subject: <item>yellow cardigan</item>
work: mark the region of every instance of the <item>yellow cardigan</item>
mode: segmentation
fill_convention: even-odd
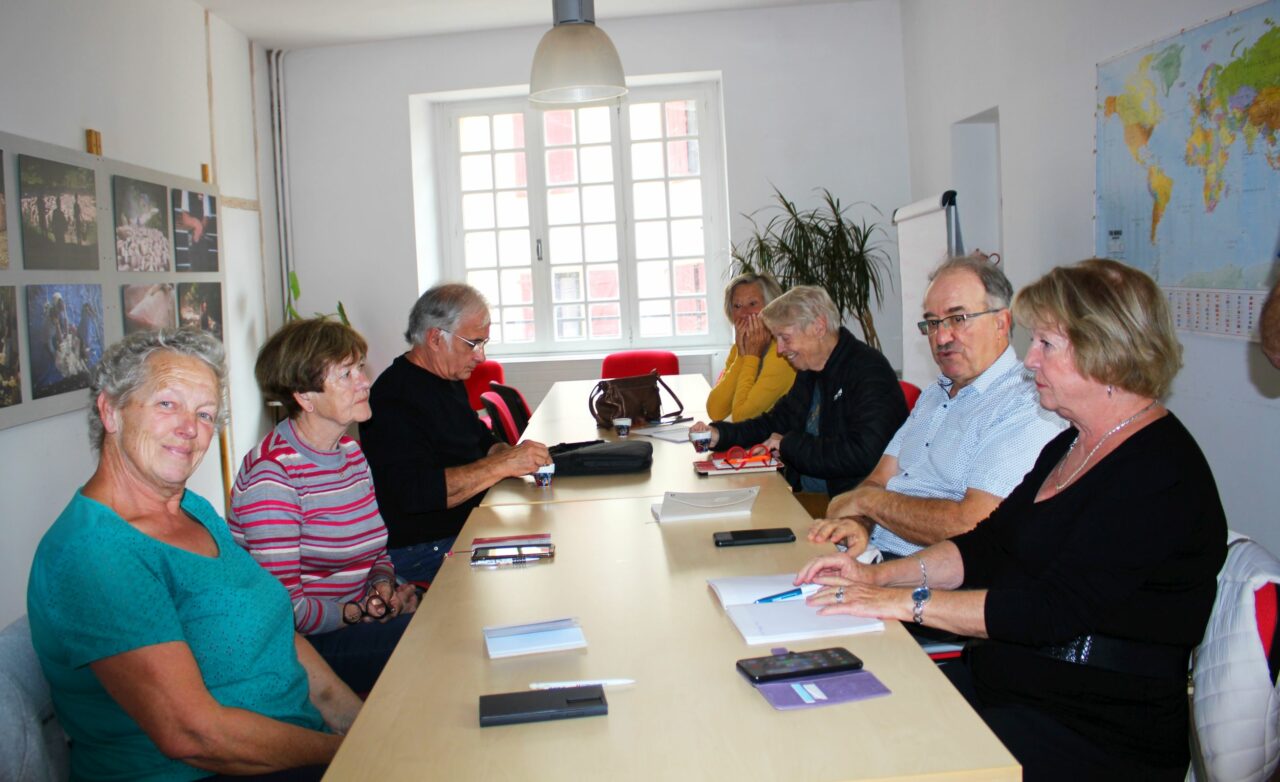
[[[763,361],[757,356],[739,356],[736,345],[731,350],[721,377],[711,391],[706,404],[707,413],[714,420],[724,420],[732,416],[732,421],[739,422],[758,416],[772,408],[776,401],[788,392],[797,375],[788,362],[777,354],[775,341],[771,341]]]

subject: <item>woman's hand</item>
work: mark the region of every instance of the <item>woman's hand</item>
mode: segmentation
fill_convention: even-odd
[[[888,619],[911,620],[911,591],[906,589],[873,586],[836,577],[833,581],[846,582],[827,586],[805,599],[808,605],[817,606],[819,615],[847,614],[855,616]]]
[[[718,431],[715,427],[701,421],[698,421],[690,426],[690,433],[710,432],[711,436],[710,445],[713,447],[717,445],[719,436]]]
[[[869,543],[869,535],[866,527],[854,518],[823,518],[815,520],[809,529],[807,537],[809,542],[817,544],[832,543],[845,545],[848,556],[856,557],[865,551]]]
[[[765,326],[761,317],[757,314],[748,316],[741,320],[742,327],[737,329],[738,339],[739,355],[753,355],[764,359],[772,338],[771,334]]]
[[[838,586],[856,582],[861,583],[875,583],[869,567],[855,561],[854,557],[844,553],[836,553],[817,557],[809,561],[798,573],[793,582],[796,586],[813,583]]]
[[[393,595],[393,608],[398,603],[399,609],[397,613],[404,614],[410,614],[415,612],[419,604],[419,596],[416,587],[410,583],[406,583],[398,586]]]

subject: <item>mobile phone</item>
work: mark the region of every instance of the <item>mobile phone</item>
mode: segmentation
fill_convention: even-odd
[[[471,562],[472,566],[489,565],[522,564],[553,558],[555,553],[554,543],[543,545],[505,546],[486,546],[473,549]]]
[[[809,677],[830,673],[859,670],[863,667],[863,661],[843,647],[831,647],[818,650],[797,652],[737,660],[737,669],[752,682],[757,683],[796,678]]]
[[[751,529],[715,532],[712,538],[717,547],[794,542],[796,538],[792,530],[788,528],[770,528],[768,529]]]

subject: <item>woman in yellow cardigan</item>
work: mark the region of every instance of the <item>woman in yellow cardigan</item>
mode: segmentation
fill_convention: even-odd
[[[755,417],[769,410],[791,387],[795,378],[795,370],[777,354],[775,341],[759,316],[759,312],[783,291],[770,275],[747,272],[736,277],[725,288],[725,313],[734,325],[735,339],[724,370],[708,398],[706,408],[711,419],[741,421]]]

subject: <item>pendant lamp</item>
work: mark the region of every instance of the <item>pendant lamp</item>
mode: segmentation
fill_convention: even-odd
[[[623,69],[615,47],[605,32],[597,27],[594,20],[594,0],[553,0],[554,27],[545,34],[538,45],[533,61],[530,83],[530,100],[536,104],[556,105],[593,103],[620,97],[627,93]]]

